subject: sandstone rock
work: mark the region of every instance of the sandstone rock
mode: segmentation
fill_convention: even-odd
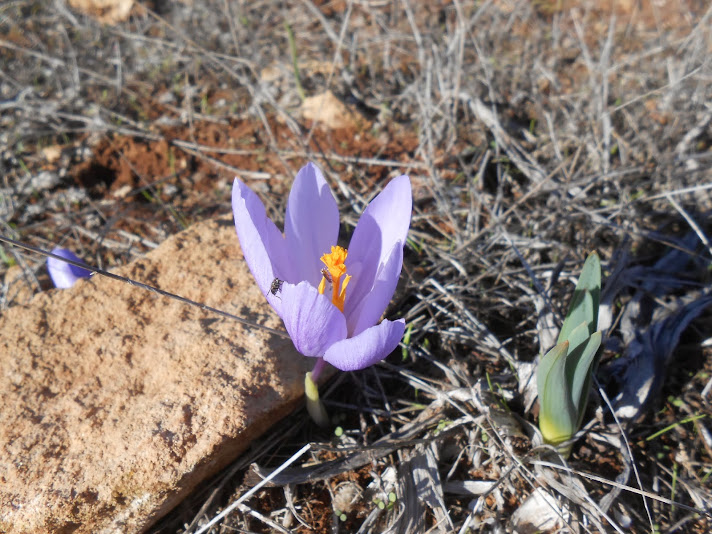
[[[302,400],[304,374],[314,362],[297,354],[289,340],[120,282],[96,276],[65,290],[55,290],[37,295],[28,306],[13,306],[0,320],[0,532],[26,533],[49,532],[142,532],[176,505],[192,488],[236,458],[254,438],[292,410]],[[145,257],[116,272],[280,330],[280,320],[267,305],[244,263],[231,219],[198,224],[170,239]]]
[[[4,297],[6,300],[6,305],[12,305],[18,303],[26,304],[31,300],[36,290],[37,286],[34,279],[26,273],[24,269],[19,265],[13,265],[8,268],[5,274],[3,282],[4,288],[7,288]]]
[[[74,8],[96,18],[100,22],[104,24],[113,24],[127,20],[135,0],[69,0],[69,5]]]
[[[330,90],[326,92],[307,98],[303,101],[301,108],[302,116],[306,119],[312,120],[317,122],[322,126],[328,129],[332,129],[367,127],[369,123],[363,116],[355,112],[339,100]]]

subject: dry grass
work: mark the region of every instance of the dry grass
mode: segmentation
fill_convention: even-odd
[[[127,262],[193,221],[228,211],[230,178],[237,174],[259,189],[272,215],[279,218],[291,177],[308,158],[320,163],[338,193],[349,234],[360,210],[390,176],[406,171],[415,183],[414,215],[402,282],[389,314],[406,318],[410,330],[402,352],[376,368],[338,378],[322,395],[344,433],[338,437],[313,428],[304,415],[285,422],[223,476],[207,484],[155,528],[155,532],[193,532],[309,442],[309,455],[284,472],[209,531],[355,532],[463,532],[510,530],[509,519],[536,487],[553,496],[571,531],[708,532],[712,486],[711,383],[709,280],[712,181],[712,12],[702,1],[650,3],[545,2],[290,1],[151,3],[136,6],[128,23],[104,27],[62,4],[18,0],[0,6],[0,107],[1,233],[47,248],[62,243],[101,266]],[[596,249],[603,256],[612,322],[599,378],[603,382],[566,471],[531,441],[537,413],[526,377],[538,353],[550,344],[587,251]],[[616,355],[633,358],[630,345],[666,319],[667,350],[660,357],[650,401],[630,418],[612,417],[609,406],[625,388]],[[2,246],[2,307],[22,303],[47,284],[42,260]],[[300,94],[311,96],[329,89],[363,118],[352,130],[328,132],[299,117]],[[657,263],[672,250],[683,251],[673,267]],[[693,316],[681,316],[691,302],[701,303]]]

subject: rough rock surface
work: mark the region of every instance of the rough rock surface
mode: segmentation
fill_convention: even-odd
[[[303,397],[303,376],[313,362],[297,354],[287,339],[117,281],[96,276],[65,290],[55,290],[37,295],[28,306],[11,307],[0,319],[0,532],[141,532],[166,513],[200,482],[237,457],[253,439],[292,410]],[[267,305],[243,261],[231,218],[199,224],[171,238],[144,258],[116,272],[280,330],[280,321]]]

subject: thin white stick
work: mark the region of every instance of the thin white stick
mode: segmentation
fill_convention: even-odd
[[[712,246],[709,240],[702,229],[683,207],[670,195],[668,193],[666,196],[667,199],[686,221],[695,232],[699,238],[707,248],[712,255]]]
[[[221,520],[238,507],[246,500],[268,483],[275,477],[306,453],[311,448],[311,444],[307,444],[298,451],[288,460],[274,471],[272,473],[234,502],[194,534],[202,534],[205,532],[212,526]]]
[[[534,460],[531,464],[539,465],[561,470],[575,474],[579,476],[605,484],[623,489],[625,491],[647,497],[654,500],[689,511],[712,517],[712,513],[705,510],[695,508],[676,501],[674,501],[650,492],[642,490],[610,480],[604,478],[593,474],[580,471],[549,462]]]
[[[621,433],[621,437],[625,445],[629,460],[633,470],[637,484],[641,491],[644,491],[641,479],[636,465],[634,456],[625,432],[605,391],[600,385],[594,375],[594,380],[597,385],[598,391],[613,416],[615,423],[620,431]],[[651,532],[654,531],[654,521],[645,495],[641,495],[643,500],[644,507],[646,511],[651,528]]]

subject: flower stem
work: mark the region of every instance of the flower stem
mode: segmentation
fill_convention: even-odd
[[[326,364],[325,360],[322,358],[317,358],[316,363],[311,373],[312,380],[316,383],[317,382],[322,371],[325,368]]]
[[[325,408],[319,398],[318,387],[313,377],[313,373],[307,372],[305,376],[305,386],[306,404],[308,412],[315,423],[322,427],[327,426],[329,423],[328,415]]]

